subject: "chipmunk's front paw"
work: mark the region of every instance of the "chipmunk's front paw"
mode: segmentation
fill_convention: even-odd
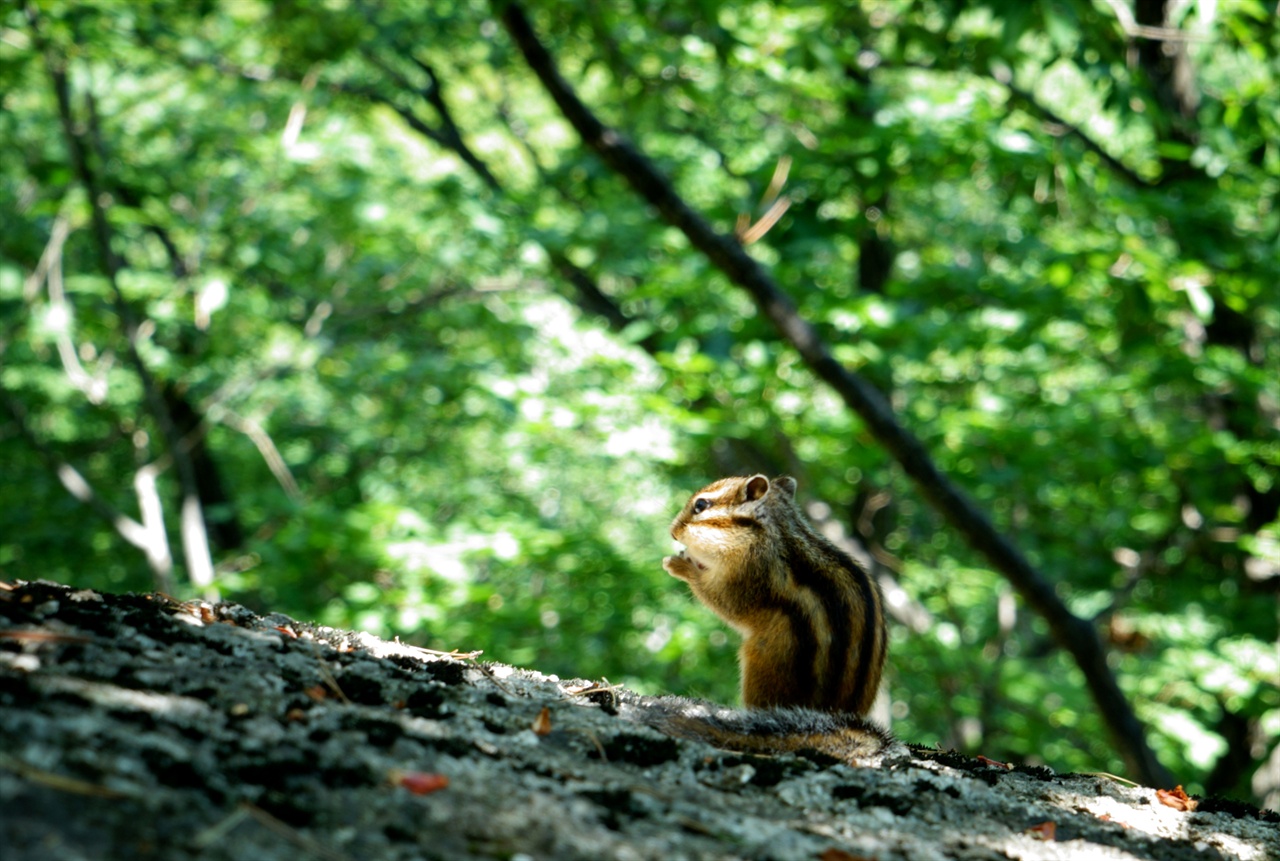
[[[696,575],[699,567],[683,552],[678,555],[664,557],[663,566],[668,574],[679,579],[687,580]]]

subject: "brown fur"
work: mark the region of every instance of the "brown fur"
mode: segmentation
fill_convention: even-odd
[[[855,765],[888,751],[896,745],[893,738],[877,725],[855,715],[792,707],[734,710],[702,701],[675,697],[641,697],[623,690],[616,704],[622,715],[676,737],[701,741],[723,749],[769,755],[785,752],[817,751]]]
[[[887,644],[881,597],[875,582],[865,570],[809,525],[794,501],[795,480],[783,475],[770,482],[764,475],[720,479],[695,494],[672,523],[671,535],[687,549],[662,561],[668,573],[687,582],[695,596],[737,630],[744,637],[739,654],[742,700],[747,707],[799,706],[825,711],[865,715],[875,699],[882,673]]]

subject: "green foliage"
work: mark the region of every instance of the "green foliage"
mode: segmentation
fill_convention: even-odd
[[[1037,620],[910,486],[857,420],[781,342],[747,299],[581,146],[483,3],[237,2],[40,3],[36,15],[0,6],[0,443],[0,577],[49,578],[104,588],[152,589],[154,572],[101,506],[143,522],[140,468],[155,465],[168,544],[181,571],[180,486],[171,450],[135,365],[115,285],[141,322],[135,343],[208,486],[201,486],[221,595],[251,604],[556,672],[732,701],[735,639],[660,569],[668,523],[687,493],[724,471],[785,471],[891,568],[926,621],[894,629],[890,694],[898,735],[1071,770],[1122,770],[1076,670]],[[1247,794],[1251,769],[1214,771],[1230,746],[1266,754],[1280,731],[1277,654],[1280,357],[1279,214],[1280,41],[1274,16],[1257,4],[1179,4],[1177,20],[1193,93],[1177,93],[1156,41],[1129,38],[1111,4],[885,3],[862,4],[540,3],[534,21],[584,100],[652,156],[690,203],[727,232],[785,170],[789,210],[752,248],[847,364],[888,392],[903,421],[1114,648],[1115,668],[1163,760],[1188,787]],[[94,203],[104,212],[121,268],[113,283],[94,232]],[[67,464],[95,491],[99,508],[83,507],[64,485]],[[67,137],[80,139],[102,194],[91,199]],[[72,115],[64,124],[51,80],[65,68]],[[597,286],[610,315],[567,272]]]

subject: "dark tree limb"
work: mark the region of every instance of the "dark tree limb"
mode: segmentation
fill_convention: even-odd
[[[586,144],[718,268],[755,299],[756,305],[820,378],[830,385],[859,416],[879,443],[897,460],[931,504],[1012,584],[1025,601],[1047,621],[1058,645],[1070,653],[1084,673],[1089,689],[1129,768],[1146,784],[1169,785],[1171,778],[1147,743],[1145,732],[1107,664],[1107,655],[1094,625],[1072,613],[1058,597],[1053,586],[993,524],[981,509],[933,463],[922,443],[899,423],[884,396],[863,378],[839,364],[814,327],[797,313],[796,307],[769,274],[733,237],[718,232],[680,198],[668,179],[637,148],[597,118],[563,78],[518,3],[497,3],[495,8],[527,63]]]
[[[1205,779],[1204,786],[1207,793],[1212,796],[1229,796],[1234,792],[1255,763],[1250,753],[1257,736],[1256,722],[1243,715],[1230,711],[1220,697],[1219,706],[1222,714],[1214,729],[1227,741],[1226,750],[1214,765]]]
[[[439,120],[439,127],[433,127],[425,123],[411,111],[382,96],[375,91],[367,92],[371,97],[393,109],[416,131],[446,148],[455,152],[492,191],[501,191],[500,183],[487,166],[466,143],[443,97],[440,81],[433,67],[416,58],[410,49],[402,53],[429,81],[425,87],[415,86],[402,74],[386,63],[372,50],[366,50],[364,54],[368,60],[396,83],[402,90],[414,93],[433,108]]]
[[[220,552],[235,551],[244,545],[245,535],[234,499],[222,477],[222,467],[207,442],[205,431],[205,418],[192,402],[185,387],[166,382],[161,385],[161,394],[166,410],[173,419],[175,430],[191,462],[202,511],[205,515],[205,529]],[[191,269],[174,240],[164,226],[144,217],[143,225],[162,245],[169,259],[174,279],[183,280],[193,275]],[[96,107],[96,102],[91,93],[86,93],[89,134],[99,164],[108,163],[107,150]],[[145,195],[116,177],[105,178],[110,184],[113,198],[145,215]],[[188,356],[191,352],[189,343],[184,338],[180,350]],[[221,514],[212,518],[207,516],[211,509],[220,510]]]
[[[858,246],[857,275],[857,288],[871,294],[883,295],[894,265],[896,254],[892,241],[880,233],[876,225],[864,214],[863,221],[856,230]],[[845,112],[855,121],[869,127],[873,122],[878,105],[867,96],[860,101],[847,92],[844,101]],[[889,184],[891,180],[885,179],[882,186],[864,202],[864,213],[876,210],[884,217],[888,212],[890,195]],[[843,66],[844,77],[865,94],[872,91],[872,83],[869,71],[852,64]],[[888,150],[881,145],[874,157],[884,165]]]

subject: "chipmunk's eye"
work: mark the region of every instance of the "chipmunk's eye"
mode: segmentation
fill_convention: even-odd
[[[704,511],[712,505],[711,501],[705,498],[700,498],[695,501],[692,510],[695,515]]]

